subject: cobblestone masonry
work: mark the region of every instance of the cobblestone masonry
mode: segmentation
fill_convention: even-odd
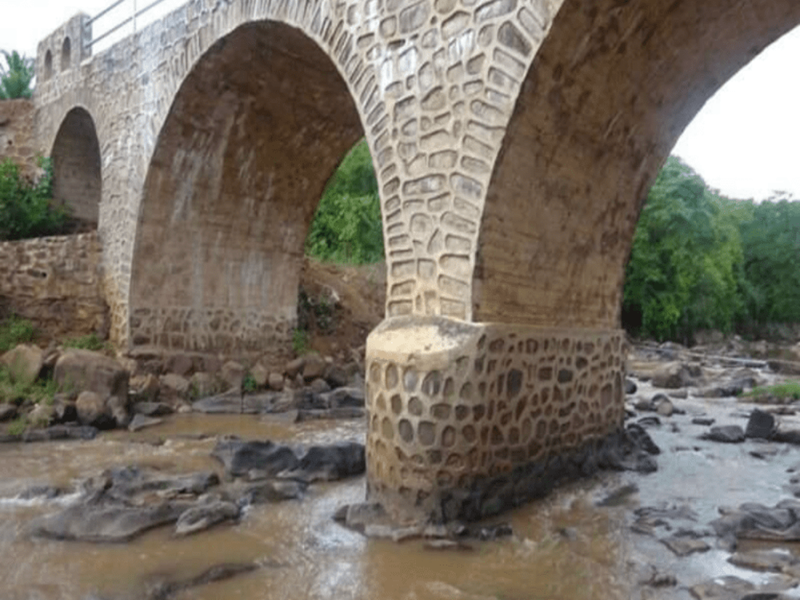
[[[192,349],[248,349],[284,339],[296,316],[294,297],[303,239],[322,185],[348,147],[363,133],[369,144],[379,181],[388,272],[387,320],[368,340],[370,422],[368,446],[370,495],[397,509],[430,511],[438,498],[469,497],[449,512],[474,516],[517,496],[488,494],[518,476],[532,487],[561,455],[585,456],[603,438],[613,440],[621,418],[622,349],[618,327],[624,268],[641,202],[661,163],[692,116],[728,77],[800,20],[797,0],[706,1],[532,0],[195,0],[94,58],[76,41],[92,37],[85,15],[75,17],[39,45],[36,138],[47,151],[68,114],[80,106],[94,121],[102,170],[102,198],[98,216],[113,337],[118,344]]]
[[[67,236],[59,236],[0,243],[0,297],[3,313],[12,313],[32,321],[48,337],[61,339],[93,333],[104,334],[107,329],[108,309],[104,300],[101,285],[102,279],[101,250],[96,233]]]

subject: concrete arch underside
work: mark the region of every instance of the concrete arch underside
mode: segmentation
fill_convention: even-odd
[[[216,42],[198,61],[180,87],[159,136],[144,187],[132,267],[130,303],[130,338],[133,346],[156,346],[165,350],[220,352],[232,354],[286,349],[296,317],[297,292],[307,230],[326,183],[343,156],[363,134],[359,115],[348,89],[330,58],[304,33],[286,25],[267,21],[245,24]]]

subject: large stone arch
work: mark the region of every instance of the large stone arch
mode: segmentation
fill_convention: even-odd
[[[73,219],[91,227],[97,227],[102,186],[101,159],[99,142],[94,120],[86,108],[77,106],[67,112],[59,127],[50,153],[53,163],[54,184],[53,189],[53,197],[55,201],[67,207]]]
[[[325,185],[337,164],[363,133],[360,117],[347,85],[329,56],[302,31],[276,21],[247,22],[216,41],[197,61],[180,86],[157,139],[144,185],[131,270],[130,313],[130,340],[133,346],[156,346],[162,349],[238,353],[273,349],[288,340],[296,315],[297,290],[306,234]]]
[[[599,2],[565,1],[525,78],[489,187],[480,232],[480,249],[473,281],[474,312],[477,320],[572,328],[618,328],[624,271],[640,207],[654,178],[681,133],[712,93],[764,48],[800,22],[800,4],[791,0],[681,2],[666,0],[632,3],[604,0]]]

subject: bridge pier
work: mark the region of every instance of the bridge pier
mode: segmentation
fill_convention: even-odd
[[[542,494],[556,481],[571,474],[593,472],[601,450],[617,438],[623,423],[624,332],[618,330],[552,329],[520,325],[463,322],[441,317],[387,319],[369,335],[367,346],[367,501],[380,503],[395,522],[462,519],[471,520],[493,514]]]

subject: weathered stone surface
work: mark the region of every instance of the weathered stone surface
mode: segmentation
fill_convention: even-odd
[[[129,387],[137,398],[143,401],[152,402],[156,400],[158,396],[160,388],[160,383],[158,377],[150,373],[146,373],[129,378]]]
[[[246,442],[242,440],[233,438],[219,441],[212,452],[212,456],[221,462],[229,474],[236,476],[246,475],[251,471],[273,476],[283,471],[295,470],[299,465],[300,461],[293,451],[287,447],[268,441],[256,441]]]
[[[726,426],[718,426],[712,427],[708,432],[703,435],[703,438],[712,441],[727,443],[742,443],[745,439],[745,433],[739,425],[728,425]]]
[[[304,364],[302,370],[303,377],[306,382],[310,382],[318,378],[324,378],[328,365],[324,358],[322,356],[315,354],[310,354],[305,357]]]
[[[136,413],[133,417],[128,425],[128,430],[132,432],[136,432],[149,427],[157,425],[163,422],[163,419],[145,416],[145,415]]]
[[[107,409],[105,401],[103,397],[96,393],[91,391],[85,391],[80,393],[75,403],[78,419],[81,424],[103,429],[113,428],[116,424],[110,413]]]
[[[137,414],[149,417],[154,417],[167,415],[173,413],[174,409],[170,406],[164,403],[148,402],[138,402],[133,405],[133,411]]]
[[[266,387],[269,381],[270,374],[267,368],[260,363],[254,366],[250,371],[251,376],[252,375],[253,379],[258,387],[262,388]]]
[[[178,536],[184,536],[193,534],[203,531],[220,523],[238,518],[240,511],[238,506],[232,502],[220,501],[215,502],[203,503],[192,507],[184,511],[179,517],[175,526],[175,534]]]
[[[775,418],[772,414],[762,411],[758,409],[754,409],[749,418],[745,431],[745,436],[749,438],[770,439],[775,431],[776,427]]]
[[[283,390],[284,384],[284,378],[282,374],[274,372],[269,374],[268,381],[269,388],[276,391],[280,391]]]
[[[39,376],[42,370],[44,354],[42,350],[36,346],[25,344],[17,346],[5,353],[0,358],[0,362],[7,367],[11,376],[13,381],[16,381],[29,384],[34,382]]]
[[[658,368],[653,374],[651,380],[652,385],[656,387],[671,389],[676,389],[695,384],[696,379],[692,375],[689,368],[685,364],[678,362],[672,362],[664,365]]]
[[[247,371],[245,367],[241,363],[234,361],[227,361],[222,367],[220,374],[220,378],[227,384],[229,388],[241,389],[244,378]]]
[[[95,393],[105,400],[111,396],[127,400],[129,378],[128,373],[114,360],[102,354],[86,350],[66,350],[59,358],[55,366],[54,379],[62,390],[90,391]]]
[[[171,392],[180,396],[187,396],[191,388],[190,382],[185,378],[174,373],[168,373],[160,378],[161,386],[162,386]]]
[[[196,372],[191,377],[189,381],[189,393],[194,398],[203,398],[217,393],[221,391],[217,378],[212,374],[205,372]]]

